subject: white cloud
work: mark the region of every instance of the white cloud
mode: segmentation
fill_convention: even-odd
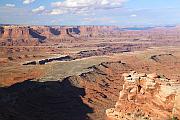
[[[117,21],[111,18],[105,17],[101,17],[103,18],[84,18],[83,21],[85,23],[92,23],[96,22],[101,23],[108,23],[106,22],[111,23],[117,23]]]
[[[49,13],[52,15],[60,15],[66,13],[67,11],[59,9],[54,9]]]
[[[56,2],[52,3],[52,6],[56,7],[60,7],[73,8],[82,8],[89,7],[100,8],[98,7],[103,8],[112,8],[121,6],[125,1],[128,1],[126,0],[66,0],[63,2]]]
[[[35,2],[35,0],[23,0],[23,4],[29,4]]]
[[[33,13],[42,13],[45,9],[45,7],[43,6],[39,6],[39,7],[32,10]]]
[[[135,14],[133,14],[129,16],[133,17],[137,17],[137,15]]]
[[[105,9],[112,9],[121,7],[123,3],[127,1],[128,0],[66,0],[62,2],[55,2],[51,3],[51,5],[56,8],[56,12],[57,10],[58,9],[62,11],[68,11],[72,13],[77,13],[88,12],[92,10]]]
[[[15,4],[6,4],[7,7],[15,7]]]

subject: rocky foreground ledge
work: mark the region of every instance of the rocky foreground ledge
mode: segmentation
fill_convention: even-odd
[[[120,92],[119,99],[116,103],[115,108],[107,109],[106,112],[108,120],[145,120],[143,119],[150,120],[165,120],[180,119],[180,81],[178,80],[171,80],[163,76],[158,75],[155,73],[151,74],[147,74],[143,73],[139,74],[134,71],[129,72],[131,73],[127,73],[123,74],[124,80],[125,82],[123,86],[123,90],[121,91]]]

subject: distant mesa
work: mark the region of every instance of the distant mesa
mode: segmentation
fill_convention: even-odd
[[[107,37],[105,38],[112,37],[121,37],[124,35],[128,37],[129,35],[138,36],[147,36],[157,34],[162,32],[163,34],[171,36],[173,33],[177,33],[178,27],[172,27],[174,26],[166,27],[129,27],[125,28],[117,26],[30,26],[10,25],[1,25],[0,28],[0,45],[7,46],[31,45],[39,45],[46,44],[46,45],[70,41],[71,42],[75,42],[78,40],[86,40],[89,38],[97,38],[101,37],[102,38]],[[134,39],[135,41],[140,39]]]
[[[63,40],[66,41],[67,39],[71,39],[77,37],[90,37],[97,36],[100,34],[109,34],[114,31],[116,27],[112,26],[53,26],[55,27],[47,26],[27,26],[9,25],[5,25],[0,27],[0,45],[37,45],[46,42],[50,42],[52,38],[53,39],[61,41]]]

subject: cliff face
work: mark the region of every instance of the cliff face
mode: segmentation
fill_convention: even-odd
[[[58,42],[61,42],[70,40],[74,38],[78,38],[97,37],[101,37],[102,35],[106,35],[106,36],[114,31],[116,27],[110,26],[56,26],[52,27],[48,26],[1,26],[0,31],[0,45],[36,45],[40,43],[52,41],[51,40]]]
[[[180,31],[179,29],[175,27],[170,29],[164,28],[160,28],[144,30],[124,30],[118,27],[114,26],[15,26],[11,25],[13,26],[1,26],[0,29],[0,45],[37,45],[45,42],[49,45],[50,43],[54,44],[58,44],[59,42],[63,42],[68,41],[73,42],[77,40],[87,40],[93,38],[117,38],[121,40],[132,40],[136,41],[138,40],[155,41],[160,43],[160,44],[165,42],[163,41],[178,41],[180,37]]]
[[[179,90],[180,82],[177,80],[171,80],[164,77],[162,77],[154,73],[155,74],[150,74],[146,75],[145,73],[139,74],[133,71],[131,73],[127,74],[127,73],[123,74],[125,82],[123,86],[123,88],[119,95],[119,99],[116,103],[115,108],[113,108],[106,110],[106,112],[108,119],[113,120],[141,120],[145,119],[156,120],[161,120],[172,119],[172,117],[175,117],[180,118],[180,101],[179,103],[180,88]]]
[[[112,26],[80,26],[78,27],[80,31],[80,35],[86,37],[99,37],[97,36],[102,37],[103,35],[108,36],[106,35],[111,35],[113,32],[114,34],[118,31],[118,27]]]
[[[5,27],[1,27],[0,43],[0,45],[36,45],[42,40],[42,36],[37,33],[29,27],[25,27],[9,26],[3,26]]]
[[[2,30],[1,35],[2,33],[2,38],[7,38],[20,39],[23,38],[21,39],[25,38],[29,38],[29,32],[28,28],[24,27],[3,27]]]

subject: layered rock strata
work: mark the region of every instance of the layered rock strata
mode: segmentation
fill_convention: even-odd
[[[156,74],[156,73],[151,74],[147,74],[143,73],[139,74],[134,71],[129,72],[131,73],[127,73],[123,74],[124,79],[125,83],[124,83],[122,91],[120,91],[119,98],[117,102],[116,103],[115,108],[107,109],[106,112],[107,116],[109,120],[141,120],[145,119],[154,120],[166,120],[174,118],[180,118],[180,82],[177,80],[171,80],[169,79]]]
[[[13,46],[24,45],[38,45],[45,42],[49,45],[50,44],[57,44],[63,42],[77,42],[77,40],[81,41],[101,38],[105,39],[110,38],[114,38],[110,40],[112,41],[116,41],[116,42],[120,40],[123,41],[127,41],[151,42],[155,45],[167,44],[171,43],[171,45],[175,45],[179,44],[179,37],[180,39],[179,31],[180,31],[177,27],[167,28],[156,28],[137,30],[127,30],[117,26],[31,26],[9,25],[1,25],[0,28],[0,45],[6,46],[9,45]]]

